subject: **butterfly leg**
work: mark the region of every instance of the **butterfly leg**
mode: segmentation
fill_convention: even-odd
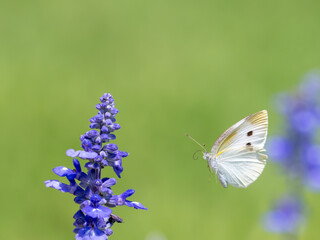
[[[227,188],[228,185],[226,179],[223,177],[224,176],[218,173],[217,174],[220,182],[224,188]]]

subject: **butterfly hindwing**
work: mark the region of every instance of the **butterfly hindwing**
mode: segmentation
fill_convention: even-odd
[[[225,151],[219,155],[219,160],[217,160],[217,174],[223,186],[227,188],[227,184],[237,187],[244,188],[248,186],[258,178],[262,172],[266,164],[267,156],[262,153],[265,149],[258,149],[254,147],[249,146],[245,147],[238,147],[229,149]]]

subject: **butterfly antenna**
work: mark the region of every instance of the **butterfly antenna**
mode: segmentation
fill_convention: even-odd
[[[207,151],[204,146],[205,145],[202,145],[193,138],[188,134],[186,134],[186,136],[197,144],[203,149],[205,150],[206,153]]]

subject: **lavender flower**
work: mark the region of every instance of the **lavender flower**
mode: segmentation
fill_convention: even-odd
[[[320,106],[319,102],[320,84],[320,79],[318,75],[309,74],[294,93],[284,93],[279,95],[276,102],[279,110],[285,121],[284,134],[275,136],[269,141],[268,150],[270,159],[282,166],[282,170],[288,181],[287,192],[284,197],[277,201],[273,210],[267,213],[264,218],[264,226],[267,231],[288,234],[294,239],[297,233],[297,229],[301,226],[305,218],[305,205],[302,194],[305,188],[314,191],[320,191],[320,146],[317,142],[317,134],[320,127]]]
[[[127,198],[134,194],[134,190],[130,189],[119,195],[113,195],[111,188],[117,183],[115,178],[101,178],[101,170],[109,165],[120,179],[123,170],[122,163],[122,159],[128,156],[128,153],[119,150],[117,145],[109,142],[117,137],[112,133],[116,130],[120,129],[120,125],[114,121],[116,121],[115,117],[119,110],[115,108],[113,97],[109,94],[104,94],[100,99],[101,103],[97,104],[96,107],[99,111],[97,115],[91,118],[90,130],[80,137],[82,150],[78,150],[70,149],[66,151],[67,156],[72,157],[73,161],[74,169],[70,169],[66,167],[60,166],[53,169],[54,173],[61,177],[66,177],[70,184],[63,183],[57,180],[51,180],[45,181],[46,187],[50,187],[58,190],[62,192],[69,192],[75,196],[74,201],[81,206],[74,216],[75,221],[74,223],[76,236],[75,240],[105,240],[114,232],[110,229],[115,222],[121,223],[122,219],[112,213],[111,208],[118,206],[124,205],[138,209],[148,210],[140,203],[127,200]],[[84,165],[88,172],[83,172],[78,159],[82,159],[87,161]]]

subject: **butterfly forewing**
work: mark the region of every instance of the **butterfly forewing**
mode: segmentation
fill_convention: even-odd
[[[268,125],[268,119],[267,112],[268,111],[264,110],[257,113],[250,115],[236,123],[223,133],[215,143],[211,151],[211,155],[219,155],[223,151],[230,148],[240,147],[247,146],[253,146],[259,148],[263,148],[266,140]]]

